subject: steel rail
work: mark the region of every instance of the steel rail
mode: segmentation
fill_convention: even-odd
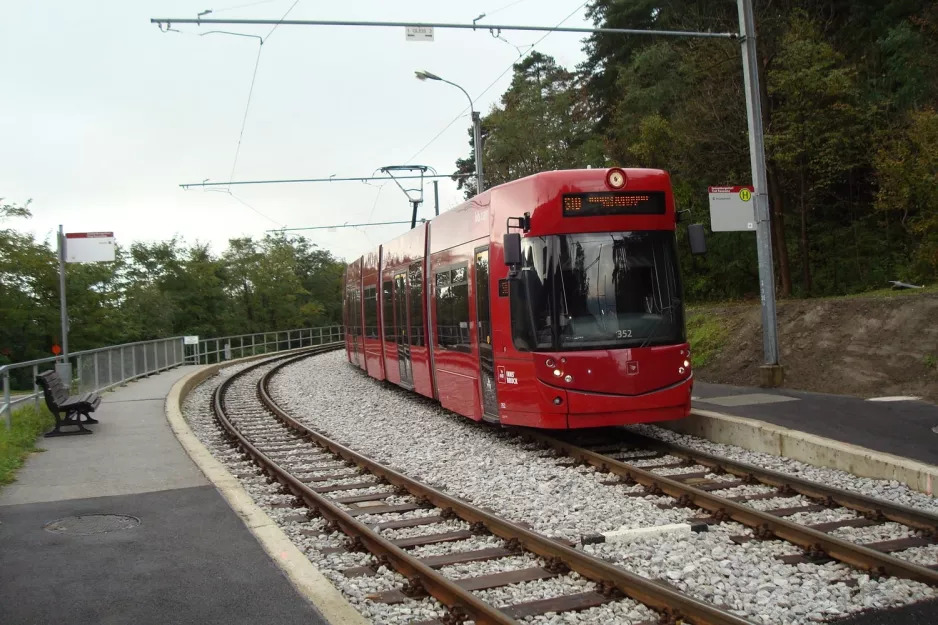
[[[270,395],[268,386],[271,379],[283,368],[310,355],[304,354],[283,361],[266,373],[258,382],[258,395],[264,405],[282,422],[338,456],[361,467],[391,484],[406,489],[409,493],[442,509],[448,509],[469,523],[483,523],[489,532],[506,540],[517,540],[526,550],[548,559],[558,558],[570,569],[604,587],[613,587],[635,600],[676,620],[701,625],[752,625],[751,621],[728,613],[712,605],[671,589],[529,530],[415,480],[368,458],[301,423],[280,408]],[[345,517],[352,523],[339,523],[342,528],[359,533],[371,531],[337,509],[336,517]],[[410,557],[397,548],[389,546],[397,557]],[[298,483],[302,493],[309,489],[302,483]],[[385,549],[386,540],[375,546]],[[448,585],[440,583],[440,589],[448,589]]]
[[[236,440],[239,446],[261,466],[262,470],[302,500],[310,507],[317,510],[322,517],[338,526],[348,536],[360,540],[364,547],[377,557],[386,556],[393,568],[413,582],[417,581],[426,591],[452,610],[465,612],[476,622],[491,625],[516,625],[517,621],[477,598],[472,592],[463,589],[393,544],[363,523],[355,519],[326,497],[314,491],[250,442],[228,418],[225,412],[224,394],[235,380],[252,370],[270,364],[269,359],[251,366],[232,376],[216,388],[213,397],[213,406],[216,419],[228,434]],[[299,357],[304,358],[326,352],[331,349],[317,349]],[[278,368],[295,361],[300,358],[288,358]],[[340,344],[330,347],[334,349],[341,348]]]
[[[828,502],[862,513],[884,518],[934,535],[938,533],[938,516],[898,504],[814,482],[773,470],[703,452],[665,441],[629,432],[625,442],[633,440],[644,447],[685,459],[699,465],[745,478],[753,478],[762,483],[770,486],[791,488],[795,492],[808,498]]]
[[[532,441],[537,441],[563,454],[647,487],[659,489],[661,493],[676,498],[682,504],[695,506],[755,529],[758,537],[778,537],[811,552],[823,551],[827,556],[855,567],[875,573],[895,576],[938,586],[938,572],[927,568],[826,534],[693,487],[689,485],[563,441],[546,434],[529,430],[518,430],[521,435]]]

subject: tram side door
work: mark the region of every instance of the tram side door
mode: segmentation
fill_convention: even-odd
[[[400,273],[394,276],[394,314],[395,318],[399,368],[402,385],[413,388],[413,379],[408,318],[407,293],[407,273]]]
[[[475,298],[477,322],[477,336],[479,348],[480,380],[483,409],[483,416],[498,420],[498,405],[494,366],[494,354],[492,342],[492,330],[490,306],[489,249],[486,247],[475,249]]]

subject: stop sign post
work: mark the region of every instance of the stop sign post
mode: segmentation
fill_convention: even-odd
[[[114,232],[102,232],[64,233],[63,226],[59,224],[58,239],[60,306],[61,336],[61,347],[57,344],[53,346],[52,351],[58,357],[61,352],[61,357],[55,366],[57,374],[66,384],[70,384],[72,377],[71,364],[69,360],[68,343],[68,326],[65,271],[65,262],[110,262],[115,260]],[[67,249],[69,240],[73,241],[71,250]]]

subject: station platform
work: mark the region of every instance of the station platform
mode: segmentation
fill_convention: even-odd
[[[855,397],[780,389],[768,389],[705,383],[696,381],[693,390],[693,408],[753,419],[933,465],[938,465],[938,433],[933,429],[938,427],[938,406],[920,400],[897,400],[889,397],[888,401],[864,399]]]
[[[182,367],[137,381],[102,396],[93,435],[40,439],[38,446],[47,451],[32,455],[17,476],[17,481],[0,491],[0,624],[151,624],[194,623],[227,625],[241,623],[324,624],[326,619],[298,593],[232,509],[186,454],[167,423],[163,404],[172,385],[196,367]]]

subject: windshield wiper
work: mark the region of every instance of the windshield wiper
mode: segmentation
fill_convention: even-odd
[[[653,327],[647,338],[642,343],[638,348],[645,348],[657,335],[658,331],[665,319],[665,313],[672,313],[674,309],[674,305],[670,306],[664,307],[661,310],[661,315]]]

